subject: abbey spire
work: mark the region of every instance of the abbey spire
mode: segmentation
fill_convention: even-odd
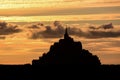
[[[68,33],[68,29],[66,28],[65,30],[64,39],[68,39],[69,37]]]

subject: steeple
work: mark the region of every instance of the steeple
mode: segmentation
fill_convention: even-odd
[[[64,39],[68,39],[69,37],[68,33],[67,28],[65,30]]]

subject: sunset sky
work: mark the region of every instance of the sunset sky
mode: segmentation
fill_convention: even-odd
[[[103,64],[120,64],[120,44],[119,46],[120,40],[120,0],[0,0],[0,64],[21,64],[30,63],[34,59],[38,59],[43,53],[48,51],[50,47],[53,43],[58,41],[61,38],[63,38],[64,30],[67,24],[71,29],[70,34],[76,41],[81,41],[83,44],[83,48],[87,49],[94,54],[98,55],[100,59]],[[106,25],[110,29],[105,29]],[[56,24],[55,21],[59,21]]]

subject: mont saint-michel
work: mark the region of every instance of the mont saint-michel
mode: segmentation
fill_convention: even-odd
[[[51,46],[49,52],[45,54],[42,55],[44,56],[39,57],[39,60],[34,60],[32,61],[32,65],[48,64],[73,64],[88,65],[101,65],[101,63],[99,59],[96,55],[94,55],[87,50],[83,49],[82,47],[82,43],[80,42],[76,42],[73,40],[74,39],[70,37],[68,33],[68,29],[66,28],[64,36],[64,39],[60,39],[59,42],[55,42],[54,45]]]
[[[77,42],[75,41],[69,36],[67,28],[65,30],[64,38],[59,40],[59,42],[55,42],[52,46],[51,44],[50,50],[46,53],[45,53],[41,56],[40,56],[38,60],[36,59],[32,60],[32,66],[31,64],[19,65],[0,65],[0,78],[5,79],[18,79],[23,80],[21,79],[28,80],[39,80],[42,78],[46,78],[42,76],[45,76],[47,72],[47,75],[52,77],[53,79],[55,75],[60,75],[60,77],[63,77],[64,75],[68,77],[66,74],[68,74],[70,79],[72,77],[80,79],[86,79],[90,76],[91,76],[90,79],[101,79],[99,80],[108,79],[116,79],[120,78],[119,76],[120,72],[120,65],[105,65],[101,64],[99,57],[96,56],[98,55],[94,55],[87,50],[82,47],[82,43],[79,41]],[[80,74],[79,75],[79,77],[73,77],[74,73]],[[71,65],[66,65],[66,64],[70,64]],[[59,66],[56,65],[60,64],[59,65]],[[108,76],[109,75],[111,76]]]

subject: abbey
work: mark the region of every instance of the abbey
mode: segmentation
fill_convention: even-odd
[[[47,53],[45,53],[41,56],[40,56],[38,60],[34,60],[32,61],[32,65],[36,65],[47,64],[73,64],[88,65],[101,65],[101,63],[99,59],[96,55],[94,55],[87,50],[83,49],[82,47],[82,43],[80,42],[76,42],[73,40],[74,39],[70,37],[68,33],[67,28],[65,30],[64,39],[60,39],[59,42],[55,42],[50,48],[49,52]]]

